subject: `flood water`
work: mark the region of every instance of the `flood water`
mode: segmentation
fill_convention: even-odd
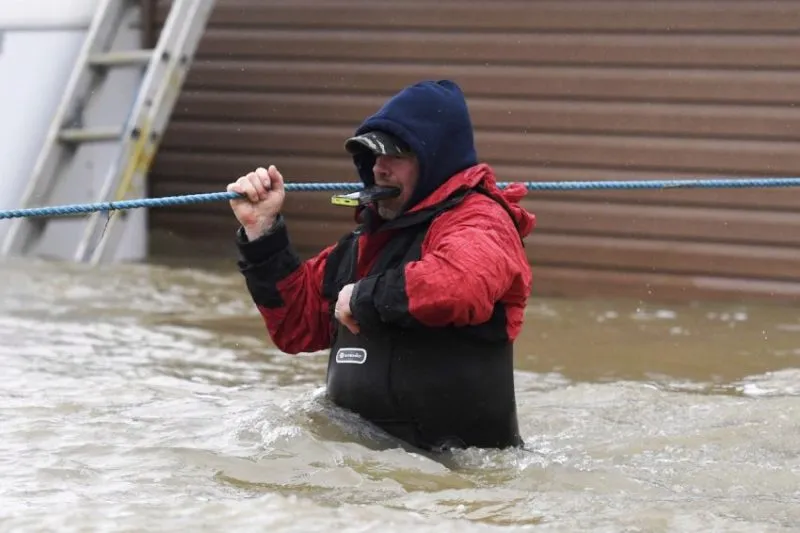
[[[90,267],[50,262],[0,263],[0,531],[90,531],[417,532],[769,532],[800,531],[800,308],[730,305],[659,305],[630,301],[532,300],[516,354],[520,424],[528,449],[511,452],[467,450],[440,462],[393,448],[378,432],[324,402],[325,353],[288,357],[271,346],[233,262],[225,270],[161,264]]]

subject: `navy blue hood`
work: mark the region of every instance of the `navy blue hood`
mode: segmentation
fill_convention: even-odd
[[[406,209],[411,208],[429,195],[452,176],[465,169],[477,164],[477,158],[471,120],[463,92],[455,82],[448,80],[420,82],[405,88],[390,99],[373,115],[366,119],[356,130],[355,136],[377,129],[392,134],[404,142],[419,159],[419,180]],[[376,157],[368,152],[352,156],[361,180],[367,187],[374,183],[373,167]]]

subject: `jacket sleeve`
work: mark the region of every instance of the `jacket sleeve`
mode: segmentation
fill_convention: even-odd
[[[490,320],[496,302],[501,300],[512,287],[527,287],[530,268],[521,249],[520,237],[509,217],[499,205],[489,200],[443,214],[431,226],[421,259],[377,275],[364,278],[356,284],[350,303],[353,316],[365,329],[379,321],[407,327],[422,326],[432,327],[478,325]]]
[[[271,339],[280,350],[290,354],[315,351],[329,347],[331,338],[329,305],[322,295],[322,284],[326,259],[332,247],[327,248],[313,258],[302,262],[291,246],[283,218],[279,217],[274,227],[265,235],[253,241],[248,241],[242,229],[238,229],[236,242],[240,255],[239,268],[245,279],[248,290],[264,321]]]

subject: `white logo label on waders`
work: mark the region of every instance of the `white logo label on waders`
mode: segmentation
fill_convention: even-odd
[[[337,351],[335,359],[337,363],[352,364],[362,364],[366,361],[367,353],[365,349],[359,348],[341,348]]]

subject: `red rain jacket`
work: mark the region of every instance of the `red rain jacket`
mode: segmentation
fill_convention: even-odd
[[[486,164],[477,164],[455,175],[413,208],[411,212],[439,203],[459,189],[481,187],[492,199],[483,194],[473,194],[434,220],[423,242],[421,259],[405,265],[405,310],[421,323],[432,327],[450,325],[476,325],[488,320],[497,301],[506,305],[506,327],[509,340],[515,339],[521,330],[526,303],[531,291],[532,275],[522,242],[535,226],[535,216],[519,205],[527,190],[523,184],[512,184],[503,190],[497,187],[493,170]],[[251,285],[251,291],[274,343],[285,353],[311,352],[329,348],[331,343],[331,303],[323,298],[321,291],[326,259],[333,248],[333,244],[314,257],[303,262],[287,275],[275,281],[272,287],[259,289]],[[364,277],[392,232],[360,235],[359,246],[358,277]],[[258,298],[265,290],[271,294],[271,298]],[[261,276],[259,283],[267,281]]]

